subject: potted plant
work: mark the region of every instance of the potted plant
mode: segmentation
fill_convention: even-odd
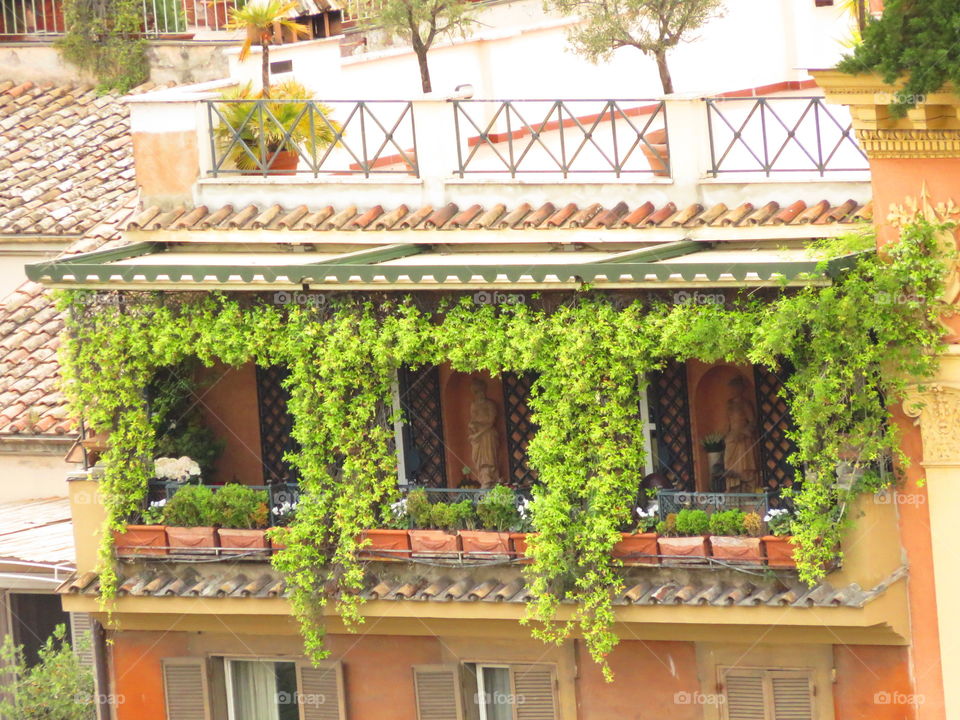
[[[408,531],[411,520],[407,507],[408,499],[402,498],[389,506],[387,528],[378,528],[365,530],[361,534],[361,556],[371,558],[390,561],[410,558],[410,537]]]
[[[510,533],[511,547],[513,554],[523,563],[528,563],[533,562],[531,558],[527,557],[526,552],[528,544],[528,537],[531,533],[532,527],[532,513],[530,509],[530,501],[525,497],[521,495],[517,495],[517,513],[520,519],[519,530]]]
[[[416,488],[407,494],[407,510],[411,517],[412,528],[409,532],[410,543],[413,557],[447,558],[458,557],[460,549],[460,538],[456,532],[462,517],[466,520],[467,512],[459,502],[460,508],[450,503],[431,503],[424,488]]]
[[[505,559],[509,557],[510,547],[510,530],[520,530],[521,519],[517,506],[517,497],[515,491],[504,485],[497,485],[486,493],[477,503],[476,512],[480,529],[461,529],[460,534],[463,548],[469,558]]]
[[[760,536],[762,527],[760,517],[755,513],[745,513],[738,508],[714,513],[709,520],[710,541],[713,558],[733,563],[746,563],[757,564],[762,563],[762,553]]]
[[[616,543],[612,551],[613,556],[620,559],[624,564],[659,564],[656,527],[658,523],[658,507],[655,502],[648,508],[636,507],[634,512],[636,519],[632,525],[631,532],[621,532],[621,540]]]
[[[708,466],[712,477],[715,466],[720,465],[722,470],[723,458],[723,454],[725,446],[724,434],[717,432],[705,435],[700,442],[707,454]]]
[[[135,555],[162,556],[167,554],[168,543],[166,530],[166,526],[162,524],[162,509],[166,503],[166,499],[152,502],[149,508],[142,513],[142,524],[128,524],[123,531],[113,531],[115,552],[119,555]]]
[[[789,510],[782,508],[769,509],[763,520],[767,524],[768,534],[762,537],[767,563],[771,568],[796,568],[796,562],[793,555],[794,549],[791,533],[793,518]]]
[[[648,161],[655,177],[670,177],[669,162],[669,147],[666,127],[648,132],[643,137],[641,149]]]
[[[658,549],[664,564],[687,564],[701,562],[710,555],[707,535],[710,518],[704,510],[686,508],[675,514],[668,515],[666,519],[657,524],[658,542]]]
[[[214,524],[218,526],[219,544],[225,554],[239,554],[266,549],[269,545],[265,534],[268,518],[268,493],[264,490],[260,490],[236,483],[232,483],[219,488],[213,495],[211,502]]]
[[[230,10],[230,21],[226,25],[227,30],[243,30],[246,34],[244,42],[239,52],[239,59],[242,63],[249,55],[252,46],[255,42],[259,44],[261,51],[261,80],[262,96],[266,98],[270,97],[270,72],[269,49],[274,28],[285,28],[293,32],[295,37],[299,34],[309,35],[309,29],[304,25],[291,20],[290,16],[299,12],[299,5],[296,1],[286,2],[279,0],[253,0]]]
[[[217,534],[214,526],[215,516],[213,508],[213,493],[210,487],[202,485],[186,485],[178,490],[174,496],[163,507],[163,520],[167,527],[167,536],[171,551],[192,554],[214,553],[217,546]]]

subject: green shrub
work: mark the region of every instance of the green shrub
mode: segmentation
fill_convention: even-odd
[[[675,530],[677,535],[684,536],[693,536],[707,534],[709,525],[709,517],[705,511],[697,509],[688,509],[681,510],[677,515],[675,522]]]
[[[266,490],[260,490],[236,483],[232,483],[224,486],[214,493],[211,503],[214,520],[213,524],[226,528],[247,529],[262,528],[267,525],[269,496]]]
[[[752,537],[759,537],[762,533],[763,528],[762,521],[759,514],[755,512],[745,513],[743,517],[743,526],[746,534]]]
[[[477,503],[476,512],[481,528],[503,532],[510,530],[518,530],[521,524],[521,518],[517,503],[517,494],[510,488],[503,485],[498,485],[487,492]]]
[[[417,488],[409,491],[406,497],[406,511],[412,523],[412,528],[419,528],[423,529],[432,527],[433,519],[433,508],[430,503],[425,489],[421,488]]]
[[[182,527],[197,527],[213,525],[217,519],[213,504],[213,493],[210,487],[203,485],[187,485],[180,488],[176,493],[165,505],[163,511],[163,521],[166,525]]]
[[[709,523],[708,527],[710,534],[724,536],[741,536],[746,534],[744,524],[744,513],[738,509],[725,510],[727,511],[716,512],[709,517]]]

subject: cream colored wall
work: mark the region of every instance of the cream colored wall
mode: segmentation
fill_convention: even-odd
[[[57,497],[67,497],[66,475],[76,467],[67,463],[62,459],[68,448],[64,448],[58,455],[7,453],[0,449],[0,502],[38,498]]]

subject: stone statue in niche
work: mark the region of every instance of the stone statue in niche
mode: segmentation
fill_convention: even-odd
[[[499,484],[498,463],[499,438],[496,426],[497,416],[497,405],[486,396],[486,385],[483,379],[474,378],[471,383],[473,398],[470,408],[470,421],[468,427],[468,436],[471,447],[473,474],[482,489],[487,489]]]
[[[727,492],[752,493],[759,491],[759,473],[756,455],[757,436],[753,412],[746,396],[747,382],[739,375],[730,380],[728,384],[731,394],[726,404],[728,429],[724,437],[724,464]]]

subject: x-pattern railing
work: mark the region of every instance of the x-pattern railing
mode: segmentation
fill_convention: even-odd
[[[284,151],[295,152],[298,163],[293,173],[328,174],[358,174],[368,177],[373,174],[419,175],[412,102],[406,101],[361,101],[335,100],[322,103],[313,100],[222,99],[206,101],[211,131],[212,175],[231,174],[269,175],[275,173],[275,164]],[[227,106],[232,104],[248,106],[239,113]]]
[[[457,172],[461,178],[468,173],[509,173],[512,178],[521,173],[561,173],[566,179],[570,174],[591,173],[613,173],[617,178],[626,173],[669,174],[669,154],[667,150],[665,104],[661,101],[639,100],[510,100],[498,101],[476,100],[458,100],[453,102],[458,159]],[[491,157],[484,157],[483,150],[490,150],[494,167],[489,167]],[[579,106],[589,107],[589,112],[576,112]],[[482,119],[483,113],[492,111],[488,121]],[[658,131],[663,140],[647,135]]]
[[[817,172],[822,176],[829,172],[849,172],[869,170],[866,155],[856,142],[850,120],[837,118],[837,109],[831,110],[821,97],[738,98],[706,98],[710,143],[712,176],[730,172],[762,172],[769,176],[775,172]],[[741,122],[735,109],[743,111],[745,102],[750,106]]]

